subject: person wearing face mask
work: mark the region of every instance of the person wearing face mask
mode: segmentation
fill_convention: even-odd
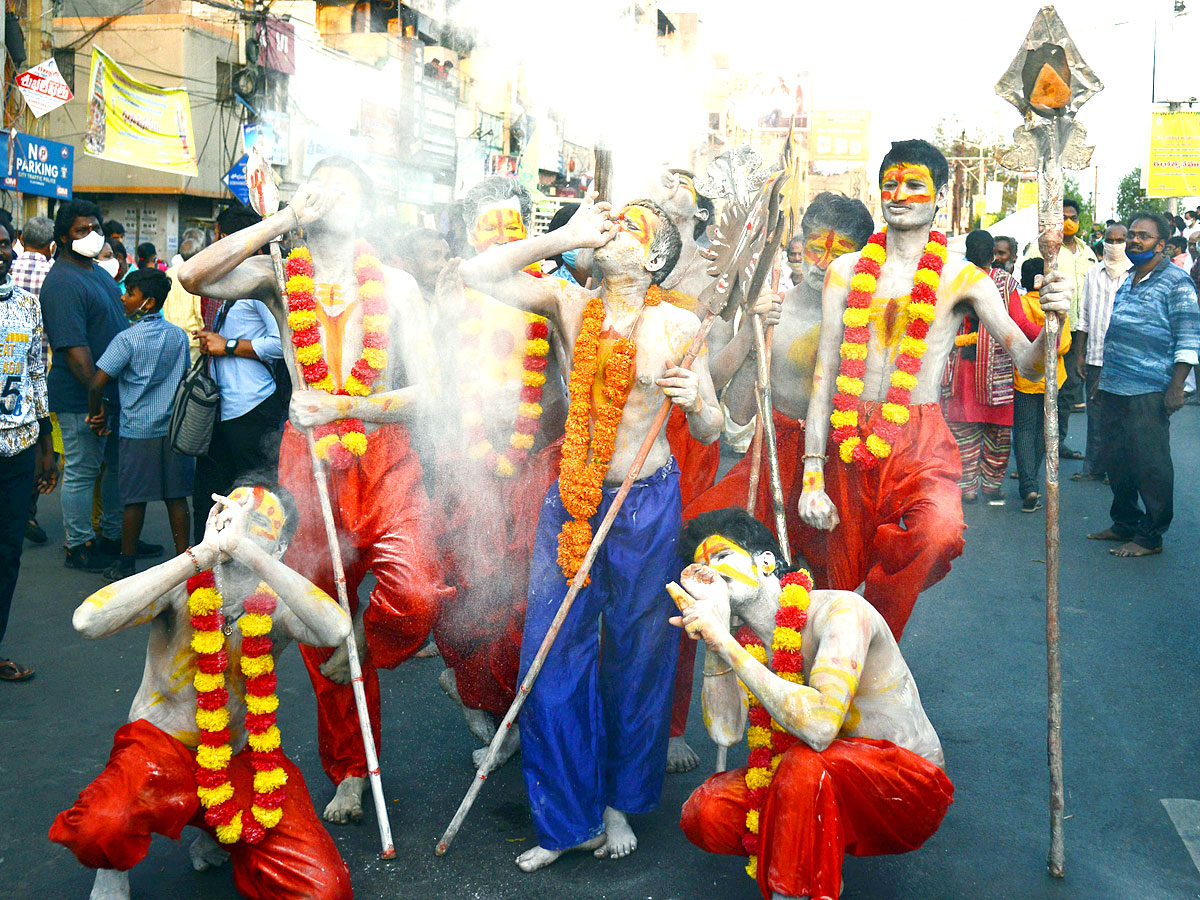
[[[1100,379],[1105,347],[1105,338],[1116,292],[1126,279],[1131,264],[1125,252],[1127,228],[1117,222],[1105,229],[1103,245],[1103,259],[1089,270],[1085,279],[1080,306],[1080,316],[1074,336],[1078,348],[1073,361],[1077,376],[1084,381],[1087,395],[1087,441],[1083,469],[1070,477],[1076,481],[1096,481],[1104,479],[1103,454],[1104,433],[1101,429],[1101,400],[1096,389]]]
[[[125,246],[115,236],[106,240],[96,260],[97,265],[111,276],[117,284],[119,290],[123,290],[124,279],[129,270]]]
[[[1080,208],[1077,200],[1068,197],[1063,200],[1063,239],[1057,262],[1058,272],[1066,276],[1074,288],[1074,292],[1069,317],[1072,323],[1078,322],[1084,280],[1088,272],[1097,262],[1096,256],[1088,245],[1078,237],[1080,225]],[[1085,455],[1065,444],[1071,411],[1082,411],[1084,407],[1083,383],[1077,373],[1078,352],[1073,349],[1067,361],[1067,380],[1058,398],[1060,443],[1059,453],[1060,459],[1083,459]],[[1026,258],[1041,258],[1041,253],[1035,240],[1026,252]],[[1078,347],[1077,337],[1072,335],[1072,347]]]
[[[1105,338],[1105,355],[1098,390],[1102,405],[1102,426],[1105,436],[1104,462],[1113,494],[1110,528],[1088,535],[1089,539],[1120,543],[1109,552],[1120,558],[1150,556],[1162,552],[1163,536],[1172,521],[1174,472],[1170,449],[1170,418],[1184,403],[1184,382],[1200,351],[1200,310],[1192,280],[1164,256],[1170,225],[1161,214],[1146,212],[1135,215],[1127,227],[1126,254],[1134,266],[1116,292]]]
[[[98,436],[89,428],[87,387],[95,373],[95,363],[115,336],[129,326],[115,279],[95,261],[105,246],[99,208],[92,202],[78,199],[62,205],[55,216],[54,238],[59,248],[59,256],[43,282],[40,296],[46,333],[56,361],[47,379],[50,409],[57,414],[63,437],[64,461],[62,500],[68,567],[98,572],[110,565],[119,553],[122,513],[118,483],[118,439],[116,435]],[[102,467],[100,533],[96,535],[91,518],[93,487]],[[104,396],[111,410],[120,408],[114,383]],[[150,556],[156,547],[140,543],[141,552]]]

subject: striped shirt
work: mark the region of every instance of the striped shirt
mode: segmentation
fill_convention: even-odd
[[[1200,349],[1200,309],[1197,304],[1197,294],[1189,275],[1164,257],[1150,274],[1134,285],[1130,276],[1117,289],[1105,339],[1103,366],[1099,389],[1116,395],[1131,396],[1165,391],[1169,385],[1177,362],[1196,366]]]
[[[1087,365],[1099,367],[1103,362],[1105,338],[1107,332],[1117,289],[1128,279],[1128,272],[1123,272],[1115,279],[1111,278],[1104,263],[1100,262],[1093,266],[1086,275],[1080,305],[1080,316],[1075,329],[1088,334],[1085,361]]]
[[[12,456],[32,446],[40,436],[38,420],[49,415],[42,343],[43,328],[40,305],[33,295],[14,286],[11,280],[0,286],[0,456]]]
[[[129,328],[115,336],[95,365],[117,382],[120,400],[120,418],[119,433],[122,438],[156,438],[166,436],[176,390],[188,368],[189,361],[187,336],[182,329],[167,322],[160,311],[141,318]]]

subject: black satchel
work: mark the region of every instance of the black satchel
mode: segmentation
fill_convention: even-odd
[[[174,403],[168,427],[168,439],[172,448],[180,454],[193,457],[203,457],[208,453],[214,429],[220,415],[220,388],[210,373],[210,357],[202,354],[191,367],[180,383],[174,395]],[[214,331],[218,333],[232,304],[226,304],[214,326]]]

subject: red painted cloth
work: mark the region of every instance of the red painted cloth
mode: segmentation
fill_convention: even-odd
[[[678,406],[673,405],[666,426],[666,436],[680,471],[680,481],[681,501],[684,507],[714,484],[720,464],[720,440],[706,446],[691,436],[686,415]]]
[[[834,900],[840,895],[843,855],[868,856],[904,853],[918,848],[938,829],[953,799],[953,785],[941,769],[931,762],[886,740],[837,739],[821,754],[800,742],[786,752],[768,791],[760,817],[758,883],[765,900],[777,891],[781,896]],[[712,776],[693,793],[682,809],[681,827],[690,841],[707,852],[747,856],[742,840],[750,807],[744,767]]]
[[[369,570],[377,580],[363,616],[367,647],[361,651],[364,684],[376,742],[379,738],[379,694],[376,667],[393,668],[416,652],[427,639],[441,605],[453,597],[453,589],[446,586],[434,543],[427,526],[429,507],[420,464],[410,446],[407,430],[399,425],[384,425],[368,436],[367,452],[344,471],[328,470],[327,481],[344,564],[351,611],[357,611],[359,586]],[[295,496],[300,512],[300,526],[289,547],[285,562],[332,596],[337,596],[328,543],[305,437],[289,425],[285,427],[280,454],[279,481]],[[366,762],[350,684],[337,684],[325,678],[318,669],[334,650],[300,645],[318,702],[318,740],[323,766],[335,784],[349,775],[365,776]]]
[[[149,722],[140,719],[122,726],[115,734],[109,761],[102,773],[82,792],[73,806],[56,817],[48,838],[70,849],[84,866],[127,871],[145,858],[154,832],[178,840],[186,824],[202,829],[215,838],[215,830],[208,826],[196,794],[196,753]],[[257,844],[220,845],[230,854],[235,888],[241,896],[255,900],[347,900],[353,896],[348,869],[313,808],[302,774],[286,757],[282,763],[288,777],[282,820]],[[228,768],[236,801],[248,816],[253,793],[253,773],[247,749],[233,757]]]
[[[803,556],[817,586],[825,587],[826,534],[810,527],[799,519],[798,502],[802,487],[804,440],[804,425],[776,411],[773,416],[776,430],[777,453],[790,548]],[[684,506],[683,519],[685,523],[702,513],[729,507],[745,508],[748,496],[752,458],[747,452],[721,480]],[[680,654],[678,659],[672,713],[671,737],[682,736],[685,732],[692,694],[697,643],[681,634]],[[764,442],[760,455],[761,467],[755,516],[776,533],[770,486],[768,452]]]
[[[521,471],[511,479],[488,477],[454,479],[455,469],[449,469],[439,480],[435,508],[444,509],[445,517],[438,530],[438,547],[446,568],[446,581],[457,589],[456,600],[443,606],[434,628],[435,640],[445,662],[455,673],[458,692],[465,706],[503,716],[515,698],[531,560],[542,500],[560,472],[562,438],[533,456]],[[457,466],[459,475],[468,470]]]
[[[826,490],[836,507],[841,521],[828,537],[827,571],[830,588],[855,591],[865,580],[864,597],[879,611],[899,641],[920,592],[941,580],[950,570],[952,561],[962,553],[965,527],[958,481],[961,476],[960,453],[936,403],[910,406],[910,417],[888,456],[869,471],[842,463],[834,448],[825,467]],[[862,433],[869,434],[882,419],[880,404],[859,402],[858,413]]]

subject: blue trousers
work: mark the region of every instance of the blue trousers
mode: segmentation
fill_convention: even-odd
[[[600,834],[605,806],[632,814],[652,811],[658,803],[664,781],[672,692],[680,633],[667,620],[677,612],[664,587],[681,569],[677,546],[681,517],[678,468],[673,460],[632,487],[592,568],[590,584],[579,593],[520,715],[524,776],[541,847],[563,851]],[[556,480],[543,500],[532,564],[520,670],[523,679],[569,588],[557,562],[558,534],[569,515],[563,507]],[[607,489],[591,526],[597,528],[618,489]]]

